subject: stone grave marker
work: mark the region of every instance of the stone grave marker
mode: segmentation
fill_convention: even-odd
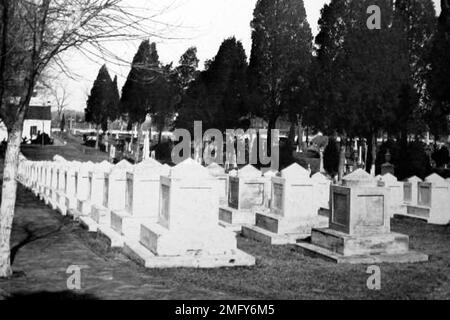
[[[266,201],[265,197],[266,193],[265,189],[266,185],[266,179],[262,177],[262,172],[251,165],[249,165],[238,171],[237,176],[230,176],[229,179],[228,206],[221,206],[219,209],[219,219],[221,225],[237,232],[241,231],[242,225],[255,225],[255,214],[254,210],[257,208],[263,208]]]
[[[256,210],[256,221],[255,226],[244,226],[242,230],[244,236],[274,245],[295,244],[298,240],[310,237],[312,228],[316,227],[320,228],[324,228],[328,227],[328,218],[319,215],[319,202],[316,198],[316,188],[315,183],[310,177],[310,172],[297,164],[293,164],[281,172],[281,177],[272,177],[272,199],[270,212]]]
[[[217,215],[212,214],[218,211],[219,197],[217,190],[215,177],[211,176],[208,170],[189,158],[172,169],[169,176],[161,176],[160,189],[161,204],[157,222],[146,222],[141,225],[140,243],[126,243],[125,247],[129,254],[139,258],[147,267],[160,268],[183,267],[206,268],[255,265],[254,258],[237,249],[237,244],[235,234],[219,226]]]
[[[140,225],[145,221],[155,222],[158,220],[160,200],[160,182],[161,176],[168,176],[170,168],[151,158],[150,158],[133,167],[135,169],[127,173],[127,177],[125,185],[125,206],[120,210],[114,210],[111,214],[111,228],[117,233],[138,242],[140,235]]]
[[[428,256],[414,251],[409,251],[409,236],[391,232],[389,210],[389,189],[378,186],[376,180],[364,170],[360,169],[343,178],[343,186],[332,186],[331,193],[331,206],[330,229],[313,229],[311,238],[311,242],[303,242],[296,245],[297,250],[307,254],[313,254],[338,263],[366,264],[387,262],[392,263],[408,263],[428,261]]]

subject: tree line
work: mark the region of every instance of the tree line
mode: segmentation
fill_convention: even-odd
[[[250,117],[260,117],[266,121],[269,129],[273,129],[280,117],[285,117],[292,123],[289,141],[293,143],[298,118],[303,125],[330,136],[361,137],[374,144],[379,134],[384,133],[405,144],[411,135],[419,136],[429,130],[437,139],[449,133],[448,119],[450,112],[450,66],[449,9],[446,1],[442,0],[442,11],[438,19],[432,0],[413,1],[409,0],[333,0],[321,10],[318,35],[313,38],[302,0],[258,0],[252,23],[252,50],[248,60],[241,42],[233,38],[224,40],[215,57],[205,63],[205,70],[199,71],[195,48],[190,48],[181,59],[178,67],[160,64],[155,44],[144,40],[133,61],[131,70],[119,100],[115,93],[107,96],[116,98],[115,117],[125,117],[130,124],[142,123],[148,113],[152,115],[159,129],[169,126],[192,129],[195,121],[202,121],[204,129],[215,128],[222,130],[248,126]],[[368,15],[367,8],[376,4],[381,10],[380,29],[369,30],[367,26]],[[88,101],[87,116],[91,111],[95,95],[94,91]],[[106,82],[112,82],[101,69]],[[94,122],[100,126],[103,120],[99,119]],[[99,112],[104,118],[109,112]]]

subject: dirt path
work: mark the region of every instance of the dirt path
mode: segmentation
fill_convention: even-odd
[[[20,298],[45,297],[60,299],[66,298],[87,299],[231,299],[236,298],[217,291],[206,290],[198,287],[194,284],[189,286],[183,285],[163,276],[152,273],[139,267],[120,254],[108,251],[104,242],[98,240],[70,220],[62,217],[49,209],[27,192],[21,188],[18,194],[18,205],[14,224],[13,239],[13,267],[16,273],[15,277],[10,280],[0,280],[0,296]],[[65,273],[71,265],[86,266],[82,271],[82,290],[78,292],[68,290],[67,283],[70,274]]]

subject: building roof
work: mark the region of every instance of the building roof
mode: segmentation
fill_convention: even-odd
[[[52,121],[51,108],[50,106],[30,106],[26,115],[25,119],[28,120],[37,120]]]

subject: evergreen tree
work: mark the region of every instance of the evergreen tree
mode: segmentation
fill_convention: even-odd
[[[87,106],[85,110],[85,117],[87,122],[95,125],[97,130],[97,139],[96,148],[98,148],[99,140],[99,134],[100,128],[104,127],[107,125],[110,113],[110,109],[118,103],[114,98],[113,89],[113,82],[110,76],[106,65],[103,65],[100,70],[97,78],[94,83],[87,101]]]
[[[437,24],[437,29],[432,41],[430,54],[427,60],[430,66],[427,75],[427,90],[429,101],[429,107],[427,111],[426,119],[431,131],[436,138],[449,132],[448,119],[450,112],[450,48],[450,7],[447,0],[441,0],[441,5],[442,11]]]
[[[395,4],[394,19],[394,28],[398,28],[402,36],[399,43],[402,47],[404,54],[407,58],[409,66],[409,77],[406,82],[402,84],[399,106],[395,113],[396,121],[390,131],[400,134],[400,139],[405,147],[407,143],[407,138],[409,133],[419,133],[423,130],[422,121],[422,107],[425,102],[425,91],[426,73],[428,66],[426,59],[430,47],[429,43],[435,28],[436,14],[432,0],[413,1],[407,0],[396,0]]]
[[[142,124],[145,120],[147,115],[152,112],[152,106],[151,102],[154,91],[152,90],[152,86],[159,73],[161,68],[155,42],[151,44],[148,40],[144,40],[141,44],[133,60],[130,72],[122,90],[121,105],[122,113],[127,115],[130,123],[132,124],[137,123]]]
[[[247,92],[246,87],[247,61],[245,51],[241,43],[234,38],[224,40],[216,56],[209,64],[209,68],[201,73],[196,80],[191,83],[181,104],[180,114],[176,126],[192,129],[195,121],[202,121],[205,129],[212,128],[216,128],[223,131],[237,127],[241,117],[247,115]]]
[[[197,47],[191,47],[180,57],[179,65],[176,70],[179,80],[180,85],[183,91],[187,90],[191,82],[195,80],[198,75],[199,60],[197,57]]]
[[[320,126],[321,117],[323,119],[330,134],[334,131],[352,137],[356,136],[365,137],[375,145],[377,135],[379,131],[391,129],[397,121],[396,116],[396,111],[399,105],[399,94],[401,85],[409,81],[409,64],[402,44],[403,34],[401,29],[396,26],[391,27],[393,20],[393,8],[389,0],[373,0],[347,1],[334,0],[323,8],[320,23],[321,30],[316,40],[317,46],[317,59],[315,63],[317,71],[312,73],[312,82],[314,86],[313,116],[308,117],[314,120],[316,125]],[[382,15],[381,24],[381,29],[369,30],[367,26],[367,8],[371,5],[376,5],[380,7]]]
[[[312,57],[312,35],[305,11],[303,0],[259,0],[256,5],[254,16],[251,26],[253,31],[252,36],[253,41],[249,69],[249,87],[251,94],[251,102],[254,113],[263,117],[269,124],[269,129],[274,129],[278,118],[284,113],[297,114],[302,114],[304,107],[308,104],[306,97],[303,93],[307,92],[307,73]]]

